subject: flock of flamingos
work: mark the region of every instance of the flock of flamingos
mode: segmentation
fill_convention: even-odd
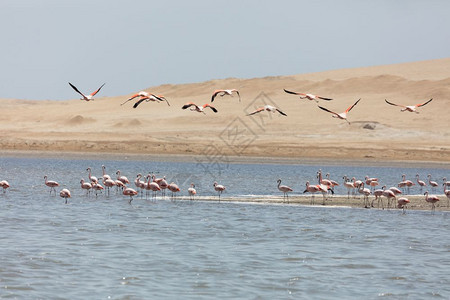
[[[146,193],[147,198],[151,192],[154,200],[159,191],[163,197],[167,188],[172,194],[172,199],[180,189],[175,183],[168,183],[165,178],[156,178],[154,174],[149,174],[145,176],[138,174],[134,181],[136,189],[127,186],[130,182],[127,177],[121,175],[119,169],[116,173],[117,178],[113,179],[105,173],[105,167],[103,166],[103,175],[100,180],[96,177],[91,175],[91,169],[87,168],[89,181],[80,180],[82,190],[86,190],[86,194],[90,195],[91,191],[95,191],[96,195],[106,188],[108,195],[111,188],[116,187],[117,191],[121,190],[122,194],[130,197],[130,203],[135,195]],[[394,206],[393,200],[397,200],[396,207],[405,209],[410,201],[405,197],[398,197],[416,183],[406,179],[404,174],[402,180],[397,187],[375,189],[379,184],[378,179],[366,176],[365,180],[349,179],[345,176],[343,185],[347,188],[349,198],[351,191],[354,196],[358,193],[363,196],[363,207],[373,207],[375,201],[384,208],[383,197],[387,199],[387,207]],[[320,170],[317,172],[318,184],[312,184],[306,181],[306,188],[303,193],[310,193],[313,205],[315,193],[322,193],[324,205],[329,193],[334,194],[334,186],[339,185],[339,183],[328,178],[324,179]],[[164,96],[140,91],[121,104],[123,105],[130,101],[137,101],[133,104],[134,109],[144,102],[165,102],[170,106],[169,102]],[[211,109],[215,114],[219,111],[210,104],[198,105],[192,102],[188,102],[181,107],[184,109],[204,113],[207,108]],[[298,96],[303,99],[319,102],[321,100],[329,101],[333,99],[312,94],[289,91],[285,89],[286,93]],[[347,114],[359,103],[360,99],[340,114],[318,105],[320,109],[332,114],[333,117],[347,121]],[[214,90],[211,99],[211,103],[218,97],[236,94],[241,102],[240,94],[237,89]],[[396,104],[385,100],[387,104],[402,107],[401,111],[405,111],[419,113],[416,109],[429,103],[433,100],[431,99],[423,103],[408,106]],[[252,115],[265,111],[282,114],[280,115],[287,116],[284,112],[277,108],[266,104],[247,115]],[[71,87],[82,96],[81,100],[90,101],[94,100],[94,96],[100,91],[105,84],[101,85],[96,91],[87,95],[79,91],[77,87],[69,82]],[[281,178],[277,181],[279,191],[283,192],[283,200],[288,200],[288,193],[293,192],[292,188],[281,184]],[[50,187],[50,193],[56,194],[56,189],[59,185],[57,181],[50,180],[45,176],[45,185]],[[438,196],[430,195],[425,191],[425,201],[431,203],[431,209],[435,210],[435,203],[439,201]],[[450,183],[444,177],[443,182],[448,207],[450,199],[450,190],[446,190]],[[218,195],[219,199],[226,186],[214,182],[213,186]],[[64,187],[58,195],[66,200],[71,197],[71,192]],[[191,201],[197,193],[193,183],[187,190]],[[11,185],[4,179],[0,184],[4,193]],[[419,179],[419,174],[416,178],[417,185],[422,189],[427,183]],[[428,184],[433,188],[437,187],[438,183],[431,180],[431,175],[428,175]],[[369,195],[376,197],[369,203]],[[403,189],[403,192],[399,188]]]
[[[161,193],[161,197],[165,197],[165,190],[171,191],[171,199],[174,200],[180,189],[174,182],[168,183],[165,176],[161,178],[156,178],[154,174],[149,174],[144,177],[141,173],[137,174],[134,180],[135,189],[129,186],[130,180],[125,176],[121,174],[120,170],[116,170],[116,180],[107,174],[104,164],[102,167],[103,176],[98,178],[92,175],[90,167],[85,170],[88,174],[89,181],[81,179],[80,183],[81,189],[86,191],[86,196],[90,196],[91,192],[95,193],[96,197],[105,190],[105,195],[109,195],[112,188],[126,196],[129,196],[129,203],[139,194],[147,199],[151,196],[152,200],[156,200],[157,192]],[[364,180],[359,180],[354,177],[350,179],[346,176],[343,177],[343,184],[347,189],[347,197],[350,198],[350,194],[354,197],[359,194],[363,196],[363,207],[368,208],[373,207],[376,200],[379,209],[381,207],[384,209],[384,199],[388,200],[386,208],[395,207],[405,210],[410,201],[404,194],[409,194],[410,188],[415,185],[419,187],[421,194],[423,188],[429,186],[434,190],[439,187],[439,184],[431,179],[431,174],[428,174],[428,182],[419,179],[419,174],[416,175],[415,182],[408,180],[403,173],[402,179],[395,187],[385,188],[387,187],[377,188],[380,184],[378,178],[373,178],[366,176]],[[329,194],[334,195],[334,187],[340,184],[336,181],[329,179],[329,173],[323,178],[321,169],[317,173],[318,182],[314,184],[307,181],[305,190],[302,193],[311,193],[311,204],[314,204],[314,197],[316,193],[322,194],[324,206]],[[283,201],[289,202],[289,193],[294,191],[292,188],[286,185],[282,185],[282,179],[277,179],[278,190],[283,193]],[[57,193],[56,189],[59,185],[58,181],[48,180],[48,176],[44,176],[44,182],[46,186],[50,188],[50,195]],[[435,203],[440,200],[436,195],[430,195],[427,190],[424,194],[426,202],[430,203],[433,211],[435,210]],[[450,182],[443,178],[444,195],[447,197],[447,207],[449,207],[450,201]],[[219,202],[222,193],[227,187],[214,181],[213,186],[218,195]],[[71,197],[71,193],[66,187],[59,192],[60,197],[64,198],[66,205]],[[193,182],[187,190],[190,200],[194,200],[196,193],[195,185]],[[10,186],[6,179],[0,182],[4,194]],[[370,202],[369,199],[371,195],[375,196]]]
[[[142,102],[165,102],[170,106],[169,101],[164,96],[146,92],[147,91],[140,91],[132,96],[120,105],[123,105],[130,101],[136,100],[132,108],[137,108]],[[192,102],[187,102],[182,107],[182,109],[191,109],[189,110],[205,114],[205,109],[211,109],[214,113],[218,112],[217,108],[208,103],[201,105],[196,104]],[[350,123],[347,119],[347,114],[358,104],[361,99],[358,99],[354,104],[350,106],[344,111],[340,113],[330,110],[322,106],[318,105],[320,109],[332,114],[332,117],[347,121],[349,125]],[[284,89],[286,93],[295,95],[300,97],[300,99],[306,99],[318,102],[320,100],[330,101],[334,99],[307,93],[295,92]],[[428,100],[428,101],[414,105],[402,105],[393,103],[387,100],[384,101],[390,105],[401,107],[401,112],[405,111],[419,113],[416,109],[431,102],[433,99]],[[269,105],[265,105],[258,108],[254,111],[246,115],[249,116],[265,111],[275,113],[279,113],[280,115],[287,116],[287,114],[276,107]],[[223,89],[219,90],[215,90],[211,97],[211,104],[217,96],[222,96],[237,94],[241,102],[241,98],[238,89]],[[101,85],[97,90],[92,93],[87,95],[79,91],[74,85],[69,82],[69,85],[78,93],[83,97],[80,100],[90,101],[94,100],[94,96],[98,93],[105,84]]]

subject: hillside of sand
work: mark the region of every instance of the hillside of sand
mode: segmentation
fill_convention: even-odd
[[[1,131],[0,150],[27,150],[157,155],[176,154],[203,155],[212,159],[228,155],[241,156],[385,160],[450,161],[450,127],[448,121],[450,102],[450,58],[401,64],[285,76],[245,79],[230,78],[190,84],[151,86],[144,91],[163,95],[170,101],[170,107],[165,103],[145,102],[135,109],[132,100],[123,106],[119,105],[137,91],[115,97],[101,97],[101,92],[94,101],[87,102],[76,99],[65,101],[42,101],[1,99],[2,111],[0,118]],[[205,114],[180,109],[187,102],[194,102],[201,105],[209,103],[214,89],[239,89],[241,102],[237,96],[218,96],[212,104],[217,108],[218,114],[208,109]],[[285,93],[283,89],[320,95],[334,100],[314,102]],[[358,100],[362,99],[348,114],[349,124],[318,108],[319,105],[340,113]],[[417,109],[420,113],[400,112],[400,107],[388,105],[385,99],[398,104],[413,105],[432,99],[431,103]],[[288,115],[264,112],[247,117],[248,113],[266,104],[276,106]]]

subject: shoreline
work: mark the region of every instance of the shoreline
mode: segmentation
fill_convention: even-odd
[[[441,162],[421,160],[405,160],[391,159],[393,160],[367,159],[341,158],[338,160],[334,158],[304,157],[273,157],[244,155],[238,156],[234,155],[224,155],[225,159],[220,163],[231,164],[266,164],[289,165],[324,165],[331,166],[335,165],[358,166],[393,167],[450,169],[450,162]],[[92,152],[70,151],[53,151],[31,150],[8,150],[0,149],[0,156],[4,157],[25,158],[46,158],[69,159],[117,160],[125,160],[144,161],[148,160],[166,162],[182,162],[195,163],[202,162],[207,158],[205,155],[183,154],[152,154],[128,153],[124,154],[109,152]]]

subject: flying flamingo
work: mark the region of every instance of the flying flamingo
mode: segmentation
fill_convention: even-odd
[[[283,192],[283,203],[286,198],[288,203],[289,203],[288,193],[293,191],[293,189],[288,186],[284,185],[281,185],[281,179],[279,179],[277,180],[278,186],[279,191]]]
[[[133,106],[133,108],[137,108],[143,101],[150,102],[150,101],[154,102],[158,102],[166,101],[169,107],[170,105],[170,104],[166,98],[164,96],[160,95],[157,96],[152,94],[148,97],[141,97]]]
[[[10,186],[8,182],[9,181],[3,180],[1,181],[0,182],[0,187],[4,188],[3,189],[3,193],[6,193],[6,191]]]
[[[428,182],[431,187],[432,187],[432,191],[435,190],[436,187],[438,187],[438,183],[434,181],[431,180],[431,174],[428,174]]]
[[[46,186],[50,187],[50,194],[51,194],[53,189],[54,192],[56,197],[56,191],[55,187],[58,187],[59,185],[59,183],[55,181],[51,181],[50,179],[50,182],[47,178],[47,175],[44,176],[45,184]]]
[[[433,100],[432,97],[431,99],[423,103],[410,106],[406,106],[392,103],[385,99],[385,102],[391,105],[396,106],[402,107],[401,112],[403,112],[405,111],[419,113],[416,109],[419,107],[423,106],[427,104]]]
[[[91,176],[91,168],[89,167],[85,170],[88,171],[89,171],[88,177],[90,181],[94,183],[98,183],[98,178],[94,176]]]
[[[326,108],[319,106],[318,106],[319,108],[332,114],[333,117],[336,118],[341,119],[347,121],[348,125],[349,124],[351,123],[347,120],[347,116],[348,112],[352,110],[352,108],[362,99],[358,99],[354,104],[347,108],[344,112],[340,113],[337,113],[330,110]]]
[[[74,85],[69,82],[69,84],[76,92],[80,94],[83,98],[82,98],[79,100],[92,101],[95,99],[93,97],[96,95],[105,84],[105,83],[102,85],[95,91],[89,95],[86,95],[80,92]]]
[[[65,188],[61,190],[60,193],[60,197],[64,198],[65,199],[65,203],[66,205],[68,201],[67,199],[71,197],[71,193],[70,192],[68,189]]]
[[[403,214],[404,213],[406,208],[407,208],[407,204],[411,203],[410,202],[410,200],[404,197],[400,197],[402,198],[397,199],[397,204],[398,204],[397,206],[398,208],[403,210]]]
[[[199,106],[192,102],[189,102],[182,106],[182,109],[186,109],[190,107],[192,108],[189,110],[199,112],[205,114],[206,114],[204,111],[205,108],[209,108],[215,113],[219,112],[218,111],[215,107],[208,104],[204,104],[203,106]]]
[[[190,200],[194,200],[194,198],[197,193],[196,188],[195,190],[195,186],[192,182],[190,188],[188,188],[188,192],[190,199]]]
[[[212,96],[211,101],[212,103],[218,94],[220,96],[222,97],[226,95],[234,96],[232,94],[232,93],[236,93],[239,97],[239,103],[241,100],[241,98],[238,90],[236,89],[227,89],[223,90],[215,90]]]
[[[118,170],[116,171],[117,179],[118,180],[125,184],[129,184],[130,183],[127,177],[122,175],[122,177],[120,171],[121,170]]]
[[[290,94],[299,95],[300,97],[300,99],[307,99],[316,101],[318,104],[318,99],[325,100],[329,101],[333,99],[329,98],[327,98],[316,95],[311,94],[307,93],[302,93],[289,91],[285,89],[284,90],[285,92]]]
[[[259,108],[254,111],[246,115],[248,116],[253,115],[260,112],[265,111],[271,112],[273,113],[277,112],[282,115],[284,116],[288,116],[284,112],[277,108],[270,105],[266,105],[264,106]]]
[[[433,195],[429,195],[428,191],[427,191],[423,194],[427,197],[425,197],[425,201],[432,204],[431,210],[434,211],[435,209],[435,203],[439,201],[439,198],[437,196]]]
[[[220,201],[220,197],[223,191],[226,189],[224,185],[221,185],[216,182],[215,181],[213,185],[215,190],[216,192],[217,190],[219,198],[219,203]]]
[[[133,201],[133,196],[137,195],[138,193],[137,191],[131,188],[128,187],[123,190],[123,195],[127,196],[131,196],[130,197],[129,203],[131,204],[132,199]]]
[[[88,182],[85,182],[84,179],[82,179],[80,180],[81,188],[85,190],[86,190],[86,195],[90,194],[90,189],[92,188],[92,184]]]
[[[303,193],[307,193],[307,192],[311,193],[311,205],[315,204],[314,203],[315,193],[321,191],[320,187],[316,185],[310,185],[310,183],[308,180],[306,183],[306,188],[303,192]]]
[[[423,187],[426,186],[426,183],[423,181],[419,179],[419,174],[416,174],[416,179],[417,183],[420,187],[420,191],[422,194]]]
[[[172,193],[171,198],[174,199],[175,193],[180,191],[180,189],[177,184],[173,183],[172,181],[167,187],[167,189],[169,189]]]

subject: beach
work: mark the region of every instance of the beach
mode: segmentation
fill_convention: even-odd
[[[172,155],[256,157],[262,162],[266,158],[349,160],[359,160],[367,163],[393,161],[450,162],[450,128],[447,121],[450,96],[450,58],[392,65],[330,71],[317,73],[248,79],[227,78],[198,83],[154,86],[144,87],[146,91],[166,97],[170,103],[145,102],[133,109],[133,101],[120,105],[134,93],[112,97],[102,97],[100,92],[92,102],[78,100],[74,92],[74,100],[54,100],[38,101],[30,99],[0,99],[3,112],[0,117],[1,133],[0,149],[4,151],[41,151],[51,153],[100,153],[122,155]],[[204,114],[180,109],[187,101],[202,105],[208,102],[217,108],[218,114],[209,110]],[[284,89],[327,96],[334,100],[315,102],[285,93]],[[348,114],[349,124],[318,108],[319,105],[338,112],[343,111],[358,99],[362,99]],[[413,105],[432,99],[431,103],[417,109],[420,113],[400,112],[400,108],[386,104],[385,99],[395,103]],[[211,95],[215,89],[237,88],[243,101],[236,96],[217,97],[214,102],[210,103]],[[273,105],[285,112],[287,116],[265,112],[250,116],[246,114],[265,104]]]

